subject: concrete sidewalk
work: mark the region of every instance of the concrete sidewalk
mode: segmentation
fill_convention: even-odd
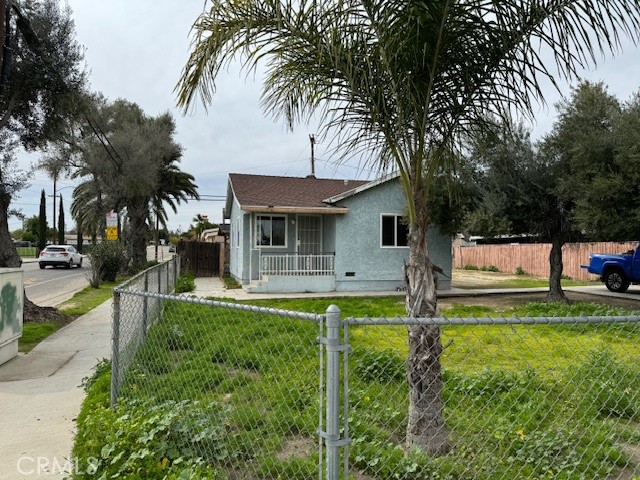
[[[79,412],[85,393],[81,385],[82,379],[91,375],[94,367],[101,359],[110,357],[111,301],[108,301],[59,330],[38,345],[26,355],[21,355],[0,367],[0,423],[3,433],[0,437],[0,480],[9,480],[31,478],[63,478],[67,475],[61,469],[68,467],[75,429],[75,419]]]

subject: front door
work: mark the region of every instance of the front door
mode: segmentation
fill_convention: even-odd
[[[297,221],[297,252],[302,255],[313,254],[320,254],[322,251],[322,216],[298,216]]]
[[[298,216],[297,223],[297,269],[299,273],[309,275],[316,274],[320,267],[319,263],[322,258],[318,256],[322,251],[322,217],[318,216]]]

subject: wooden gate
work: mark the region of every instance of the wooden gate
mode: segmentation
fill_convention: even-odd
[[[198,277],[206,277],[219,276],[220,272],[220,249],[221,245],[218,243],[180,240],[177,247],[177,254],[180,255],[181,269],[182,273],[191,273]]]

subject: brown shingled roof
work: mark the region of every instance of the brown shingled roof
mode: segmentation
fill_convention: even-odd
[[[242,207],[254,206],[277,207],[310,208],[316,208],[331,207],[322,201],[369,183],[369,181],[353,180],[320,179],[312,177],[290,177],[255,175],[231,173],[229,177],[235,195]]]

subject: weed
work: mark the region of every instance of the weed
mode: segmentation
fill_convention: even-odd
[[[176,281],[176,285],[175,289],[176,293],[181,293],[190,292],[195,290],[195,275],[191,273],[187,273],[179,276]]]
[[[382,350],[359,347],[354,350],[353,355],[355,359],[355,364],[354,371],[362,380],[376,381],[384,383],[390,382],[403,381],[406,376],[406,366],[404,358],[392,350]]]
[[[480,268],[481,271],[492,272],[500,272],[500,271],[497,266],[492,265],[488,265],[490,266],[484,266]]]
[[[241,285],[237,282],[235,278],[227,275],[222,278],[222,279],[227,289],[237,289],[241,288]]]

